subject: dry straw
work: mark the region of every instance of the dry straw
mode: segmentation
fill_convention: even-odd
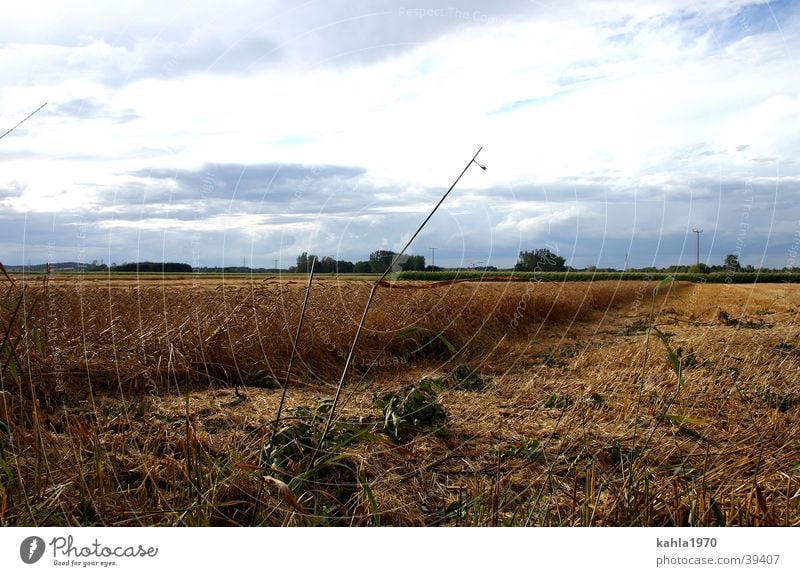
[[[342,394],[335,425],[363,426],[374,438],[345,447],[338,455],[355,476],[327,476],[293,494],[305,517],[273,487],[277,500],[264,500],[258,524],[533,525],[799,525],[800,453],[797,411],[800,407],[800,336],[797,331],[798,294],[778,284],[753,287],[683,286],[652,299],[653,285],[634,282],[474,284],[380,291],[375,297],[352,368],[369,379]],[[0,521],[7,525],[55,524],[186,525],[251,523],[263,470],[261,456],[272,435],[264,414],[277,415],[282,392],[257,387],[271,375],[293,387],[281,412],[281,429],[304,422],[301,413],[330,393],[371,288],[368,282],[315,281],[303,316],[304,287],[300,282],[255,281],[182,283],[73,280],[55,275],[47,289],[38,281],[26,287],[3,278],[2,332],[15,351],[16,377],[4,355],[0,417],[5,427],[1,455],[9,472],[0,473]],[[444,390],[437,399],[449,417],[442,427],[421,431],[398,446],[386,438],[371,395],[394,392],[427,376],[443,376],[460,362],[476,366],[491,385],[482,391]],[[661,339],[645,337],[648,325],[660,329],[682,366],[681,390]],[[327,517],[313,505],[337,493],[350,495]],[[248,392],[248,402],[234,404],[232,390],[237,377]],[[458,351],[455,356],[434,337],[443,333]],[[65,405],[56,400],[57,377],[64,387]],[[720,321],[719,310],[740,321],[736,326]],[[37,347],[34,328],[50,329]],[[270,470],[268,475],[294,487],[298,485]],[[384,357],[407,359],[404,364],[375,361]],[[293,348],[297,361],[288,373]],[[297,338],[300,316],[306,321]]]

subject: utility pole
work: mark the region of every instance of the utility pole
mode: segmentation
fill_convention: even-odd
[[[278,269],[278,259],[274,259],[274,268],[276,272]]]
[[[436,248],[435,247],[431,247],[430,249],[432,253],[431,268],[432,271],[435,271],[435,252]]]
[[[697,242],[696,244],[697,248],[697,252],[696,263],[699,267],[700,261],[700,234],[704,231],[701,229],[694,229],[691,231],[697,235]]]

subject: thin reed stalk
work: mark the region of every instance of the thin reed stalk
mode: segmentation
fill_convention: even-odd
[[[279,425],[282,412],[284,406],[294,360],[303,325],[312,283],[316,261],[316,257],[313,257],[310,266],[309,274],[304,298],[296,331],[293,340],[286,373],[283,384],[281,397],[277,409],[269,443],[266,448],[263,445],[261,450],[262,458],[265,451],[272,452]],[[259,487],[257,494],[252,520],[253,524],[256,521],[258,514],[265,483],[265,477],[268,473],[269,466],[270,462],[269,458],[265,458],[263,465],[263,472],[260,476]]]
[[[483,148],[481,146],[448,189],[433,208],[422,223],[407,242],[403,249],[396,254],[391,263],[379,278],[374,282],[357,328],[344,365],[326,423],[317,444],[315,451],[319,450],[330,430],[348,371],[352,361],[368,313],[377,289],[394,267],[405,252],[429,221],[472,164],[477,164],[477,157]]]

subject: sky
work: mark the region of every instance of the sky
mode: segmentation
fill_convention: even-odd
[[[513,266],[520,251],[547,247],[575,267],[637,267],[695,263],[698,237],[701,262],[722,264],[726,254],[736,254],[744,266],[800,266],[800,3],[737,0],[457,1],[442,4],[398,1],[143,1],[134,3],[34,1],[4,5],[0,30],[0,134],[46,102],[46,106],[0,140],[0,263],[173,261],[205,266],[289,267],[301,251],[351,261],[365,260],[373,250],[400,250],[477,151],[485,172],[473,163],[412,245],[411,250],[442,266]]]

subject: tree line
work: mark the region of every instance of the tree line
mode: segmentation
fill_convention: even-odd
[[[124,263],[120,265],[112,265],[110,270],[113,272],[147,272],[151,273],[155,272],[160,273],[168,272],[177,273],[191,273],[193,270],[191,265],[182,263],[168,262],[150,262],[146,261],[144,262]]]
[[[286,270],[291,273],[308,273],[312,261],[316,260],[315,273],[356,274],[382,274],[394,264],[392,272],[409,271],[444,271],[442,267],[426,265],[425,256],[401,254],[387,250],[376,250],[370,254],[368,260],[358,261],[338,260],[330,256],[318,257],[303,251],[296,259],[296,264]],[[211,267],[193,267],[189,264],[174,262],[138,262],[107,265],[94,259],[91,263],[66,262],[20,266],[5,266],[12,271],[20,270],[66,272],[74,271],[90,272],[205,273],[281,273],[279,268],[253,268],[245,266]],[[524,272],[623,272],[614,268],[600,268],[591,265],[585,268],[576,268],[566,265],[566,259],[547,248],[520,251],[513,270]],[[626,268],[627,272],[697,273],[704,274],[719,272],[730,274],[741,272],[800,272],[800,267],[786,267],[782,269],[756,268],[751,265],[742,266],[738,254],[728,254],[721,264],[708,265],[704,263],[689,265],[673,265],[661,268],[656,267]],[[493,265],[469,269],[486,272],[499,271]]]
[[[386,250],[378,250],[371,253],[368,260],[354,262],[343,260],[337,260],[329,256],[320,258],[315,255],[304,252],[299,255],[296,260],[296,265],[289,268],[288,272],[306,273],[310,271],[311,264],[316,258],[315,273],[382,273],[389,269],[396,258],[395,271],[425,271],[433,268],[426,265],[425,257],[421,255],[408,255]]]

